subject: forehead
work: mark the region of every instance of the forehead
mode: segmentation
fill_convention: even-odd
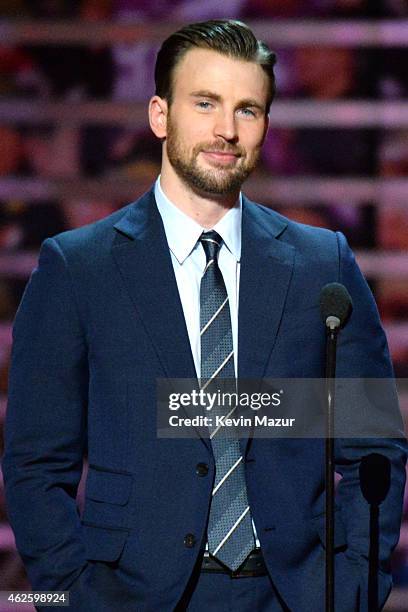
[[[194,48],[186,52],[175,68],[173,79],[173,98],[199,90],[207,90],[224,96],[229,95],[240,98],[255,98],[264,103],[268,95],[269,84],[268,77],[260,65],[253,62],[232,58],[212,50],[198,48]]]

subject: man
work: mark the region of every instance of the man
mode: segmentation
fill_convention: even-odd
[[[161,175],[153,189],[138,200],[98,223],[46,240],[16,317],[3,467],[10,520],[34,590],[70,590],[71,608],[79,611],[266,610],[324,610],[324,446],[321,440],[279,439],[230,440],[196,435],[182,440],[156,437],[156,380],[162,378],[324,377],[325,333],[317,305],[321,288],[331,280],[345,283],[354,301],[354,312],[340,339],[337,374],[343,377],[391,377],[393,372],[374,301],[342,235],[294,223],[240,195],[241,184],[255,167],[268,126],[269,107],[274,94],[273,55],[243,23],[228,21],[212,21],[187,26],[164,41],[156,62],[156,92],[149,104],[151,130],[164,143]],[[381,509],[379,598],[382,605],[392,584],[387,561],[398,540],[404,482],[405,441],[392,439],[339,441],[336,447],[337,470],[344,476],[339,487],[336,526],[336,612],[367,609],[368,507],[357,484],[361,458],[377,448],[392,462],[391,487]],[[84,513],[79,519],[75,500],[85,451],[89,460]],[[398,408],[391,402],[388,413],[399,422]]]

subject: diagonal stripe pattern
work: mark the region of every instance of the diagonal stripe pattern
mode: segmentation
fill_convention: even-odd
[[[207,532],[208,538],[209,552],[230,569],[234,571],[238,569],[255,546],[251,515],[248,502],[244,468],[238,438],[233,436],[226,437],[220,434],[220,430],[215,430],[215,423],[210,435],[216,466],[216,473]],[[218,253],[223,239],[213,230],[202,234],[200,239],[206,255],[206,266],[200,286],[201,382],[201,388],[216,390],[220,388],[220,379],[232,381],[226,389],[223,383],[223,391],[235,392],[235,377],[232,332],[229,301],[223,277],[218,265]],[[225,415],[234,409],[229,406],[215,406],[211,412],[215,422],[215,415]]]

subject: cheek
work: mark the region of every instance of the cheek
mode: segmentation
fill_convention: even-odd
[[[264,138],[263,134],[263,130],[260,130],[255,134],[252,132],[246,135],[246,138],[242,140],[242,145],[246,150],[248,155],[252,155],[257,153],[262,146]]]
[[[208,141],[208,132],[201,127],[203,126],[198,127],[190,122],[182,125],[177,131],[176,138],[183,148],[191,150],[198,146],[203,142]]]
[[[212,131],[209,126],[203,125],[201,121],[199,125],[196,124],[191,126],[190,135],[191,139],[196,143],[207,142],[213,140]]]
[[[214,144],[215,138],[209,132],[202,129],[195,129],[190,133],[189,148],[197,154],[202,150],[206,148],[206,146]]]

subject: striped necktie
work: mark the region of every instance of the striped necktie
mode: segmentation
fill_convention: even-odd
[[[235,572],[255,547],[251,516],[248,502],[244,467],[238,438],[229,432],[228,436],[223,435],[219,428],[214,427],[209,430],[216,467],[216,472],[207,531],[209,552],[226,566]],[[215,392],[220,387],[218,378],[223,380],[222,388],[231,392],[236,390],[231,320],[228,296],[222,274],[219,268],[217,258],[222,239],[214,230],[203,233],[200,237],[206,256],[206,265],[200,287],[201,380],[201,388]],[[232,414],[235,408],[228,406],[216,406],[212,411],[212,416]]]

